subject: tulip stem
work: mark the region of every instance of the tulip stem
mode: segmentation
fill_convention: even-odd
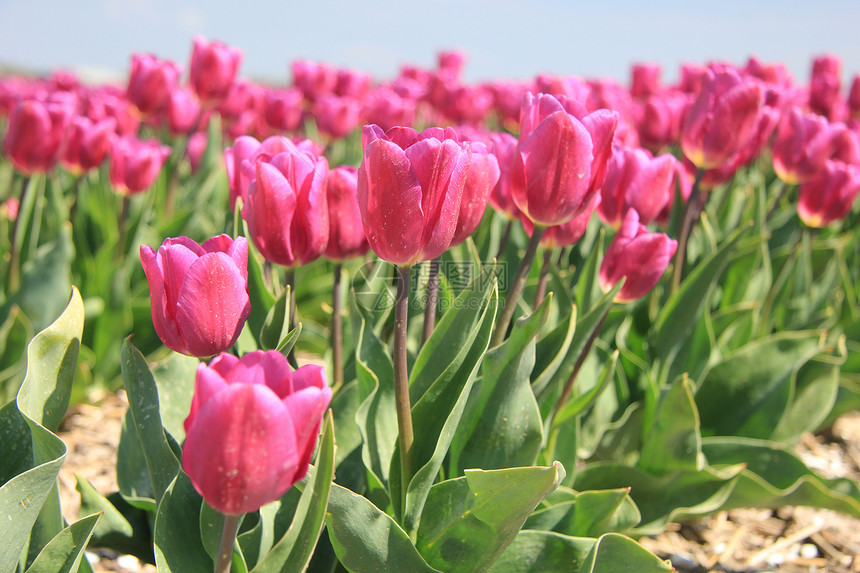
[[[405,509],[406,493],[412,476],[413,430],[409,392],[409,386],[407,356],[407,340],[408,306],[411,266],[397,266],[398,274],[397,291],[395,307],[395,324],[393,348],[394,386],[397,418],[399,434],[401,481],[401,507]]]
[[[550,249],[546,249],[543,254],[543,259],[538,283],[534,300],[533,308],[537,308],[543,301],[545,297],[548,280],[548,275],[551,264],[552,250]]]
[[[285,288],[289,288],[289,295],[290,299],[288,303],[289,307],[288,332],[292,332],[297,322],[297,314],[295,287],[295,268],[288,268],[285,272],[284,278]],[[295,357],[295,347],[291,348],[287,357],[288,361],[294,368],[298,368],[298,364]]]
[[[673,274],[672,291],[675,292],[679,287],[683,275],[687,252],[687,246],[694,222],[697,220],[703,207],[703,202],[700,203],[700,184],[705,171],[704,169],[698,167],[690,195],[684,207],[679,235],[677,252],[675,258],[675,265]]]
[[[11,234],[13,243],[11,245],[7,279],[7,283],[8,293],[14,293],[20,288],[20,251],[23,246],[23,240],[26,227],[22,227],[22,220],[29,217],[25,215],[27,195],[29,188],[31,179],[28,175],[21,178],[21,188],[18,212],[12,226]],[[17,172],[14,173],[12,186],[17,176]]]
[[[778,210],[781,202],[787,193],[789,189],[789,184],[781,180],[781,187],[779,192],[771,207],[766,216],[765,222],[769,222]]]
[[[429,272],[426,290],[426,302],[424,310],[424,321],[422,335],[422,345],[427,341],[432,334],[435,326],[435,321],[438,301],[439,269],[439,258],[437,257],[429,262]]]
[[[535,225],[534,229],[509,291],[504,303],[490,346],[498,346],[504,339],[518,302],[524,289],[537,249],[546,227]]]
[[[343,382],[343,368],[342,345],[343,341],[342,328],[342,296],[341,289],[342,267],[341,263],[335,263],[333,271],[332,312],[331,340],[333,363],[333,388],[339,388]]]
[[[595,341],[599,335],[611,307],[611,304],[605,312],[591,334],[577,360],[571,373],[563,388],[562,392],[553,409],[550,420],[554,420],[561,409],[571,396],[575,382],[579,372]]]
[[[230,573],[232,562],[232,556],[236,538],[242,517],[242,514],[225,514],[218,554],[217,561],[214,569],[215,573]]]
[[[496,259],[499,260],[501,259],[507,246],[513,225],[513,220],[508,219],[506,223],[499,244]]]
[[[125,245],[128,222],[127,221],[130,203],[130,199],[128,195],[124,195],[123,194],[118,222],[118,237],[116,251],[116,258],[121,260],[125,252]]]

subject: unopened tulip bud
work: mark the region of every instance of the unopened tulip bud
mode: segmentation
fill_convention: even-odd
[[[810,227],[825,227],[846,217],[850,211],[860,191],[860,167],[843,163],[838,161],[827,161],[822,169],[799,187],[798,206],[798,213],[802,221]]]
[[[194,40],[190,69],[190,83],[201,102],[209,106],[216,105],[226,97],[236,77],[242,58],[242,51],[219,42],[207,43],[203,38],[198,36]]]
[[[155,139],[141,140],[134,136],[123,136],[115,139],[111,148],[109,173],[111,184],[117,192],[124,195],[142,192],[153,185],[171,152],[170,147],[162,144]]]

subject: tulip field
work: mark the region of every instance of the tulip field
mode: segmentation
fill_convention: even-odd
[[[642,539],[728,510],[806,506],[860,519],[859,466],[837,477],[806,465],[794,448],[860,407],[860,76],[844,79],[838,55],[813,58],[809,82],[797,82],[780,63],[714,62],[684,65],[670,83],[657,65],[632,64],[629,83],[544,75],[525,81],[464,82],[462,52],[442,52],[434,69],[404,65],[393,80],[303,59],[291,62],[291,79],[272,86],[243,78],[241,49],[196,37],[187,66],[149,54],[132,54],[127,78],[117,84],[89,84],[61,69],[46,77],[0,74],[0,573],[101,571],[92,551],[107,550],[168,572],[581,572],[736,571],[717,562],[683,565],[648,550]],[[71,520],[57,484],[61,466],[76,459],[61,429],[69,409],[118,392],[128,399],[114,458],[87,460],[115,474],[117,491],[100,489],[78,475],[79,516]],[[857,572],[860,562],[849,556],[828,570]]]

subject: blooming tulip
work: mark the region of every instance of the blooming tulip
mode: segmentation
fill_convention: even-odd
[[[639,224],[639,217],[634,209],[629,209],[625,216],[621,226],[607,250],[599,271],[599,283],[604,293],[609,291],[623,278],[627,279],[615,299],[616,302],[628,302],[641,298],[655,286],[665,271],[677,248],[677,241],[668,238],[666,234],[649,232],[644,225]]]
[[[463,190],[471,161],[471,145],[458,143],[456,138],[421,137],[416,131],[409,128],[394,128],[386,132],[375,125],[366,125],[362,132],[364,153],[358,173],[357,197],[365,232],[371,247],[380,258],[402,266],[407,266],[439,256],[448,248],[456,230]]]
[[[237,358],[230,354],[220,354],[207,365],[201,363],[197,370],[191,410],[184,424],[186,435],[182,456],[182,465],[195,488],[209,505],[224,514],[241,514],[255,511],[264,505],[279,499],[290,487],[305,476],[317,440],[322,416],[332,398],[323,367],[316,365],[305,365],[292,372],[285,357],[277,351],[256,351]]]
[[[70,102],[64,99],[43,101],[31,98],[20,101],[10,114],[4,144],[4,151],[18,171],[27,174],[45,172],[53,168],[58,160],[66,129],[72,117],[73,108]]]
[[[662,155],[655,158],[648,152],[643,149],[621,149],[615,151],[609,165],[606,179],[600,193],[601,200],[597,210],[602,221],[616,228],[620,226],[623,214],[629,208],[634,208],[639,215],[641,224],[647,224],[656,219],[669,201],[674,191],[675,174],[678,168],[678,161],[671,155]]]
[[[814,59],[813,63],[809,87],[809,97],[808,102],[810,110],[831,120],[841,119],[841,101],[840,97],[841,85],[841,60],[832,54]]]
[[[180,66],[170,60],[160,60],[150,54],[133,54],[126,93],[127,98],[144,116],[160,112],[168,105],[171,93],[177,88],[181,70]]]
[[[470,167],[465,182],[456,229],[450,245],[454,246],[460,244],[470,236],[478,226],[484,214],[491,193],[500,178],[500,170],[498,160],[485,144],[478,142],[471,142],[472,155]]]
[[[271,157],[260,155],[255,160],[255,165],[246,160],[242,166],[248,177],[253,179],[248,188],[247,201],[242,211],[243,218],[247,221],[250,234],[255,245],[267,261],[289,267],[309,263],[320,256],[328,243],[329,228],[325,186],[328,164],[325,158],[307,150],[307,146],[299,146],[284,138],[281,143],[286,150]]]
[[[366,253],[369,247],[362,224],[356,196],[357,180],[357,168],[350,166],[340,166],[329,171],[326,181],[327,206],[329,213],[329,238],[324,254],[328,258],[335,261],[342,261]]]
[[[563,105],[564,101],[546,94],[533,95],[529,93],[525,96],[521,119],[521,129],[518,146],[513,158],[511,194],[519,209],[536,224],[544,226],[558,225],[568,221],[585,209],[604,180],[607,160],[611,155],[611,143],[617,123],[616,114],[607,110],[600,110],[579,119],[567,111]]]
[[[710,169],[722,166],[747,143],[755,131],[764,99],[764,92],[758,80],[743,79],[737,71],[727,67],[721,68],[713,67],[707,71],[702,89],[686,116],[681,133],[681,145],[684,153],[699,169]]]
[[[69,127],[66,142],[62,157],[62,163],[66,168],[75,173],[80,174],[101,165],[110,151],[115,134],[116,121],[112,118],[107,118],[95,123],[85,116],[76,116]]]
[[[312,113],[320,132],[334,139],[344,137],[354,130],[359,124],[363,107],[360,101],[352,97],[341,97],[328,94],[322,96],[315,101],[312,107]]]
[[[148,188],[154,183],[171,152],[170,147],[162,144],[153,139],[141,140],[134,136],[123,136],[115,139],[111,148],[109,174],[111,183],[117,192],[124,195],[138,193]]]
[[[287,89],[269,89],[265,91],[263,116],[267,125],[277,131],[294,131],[300,127],[302,119],[302,110],[303,96],[300,90],[293,88]]]
[[[338,82],[338,70],[329,64],[324,63],[320,63],[304,60],[296,60],[292,62],[293,83],[304,95],[310,101],[314,101],[319,97],[323,95],[332,93],[336,87]]]
[[[860,192],[860,167],[843,163],[838,161],[827,161],[822,169],[815,175],[799,187],[798,204],[798,213],[802,221],[810,227],[824,227],[842,219],[849,213],[855,200]]]
[[[151,301],[151,313],[156,332],[164,344],[173,350],[190,356],[207,357],[226,350],[235,344],[250,311],[247,277],[248,243],[242,236],[234,240],[226,235],[219,235],[205,242],[202,246],[187,237],[167,238],[156,253],[150,246],[140,246],[141,262],[149,285]]]
[[[194,41],[190,67],[190,83],[201,102],[205,105],[211,105],[216,104],[225,98],[236,77],[242,58],[242,51],[219,42],[207,43],[202,37],[196,36]]]

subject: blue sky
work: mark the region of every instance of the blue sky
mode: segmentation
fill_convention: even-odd
[[[300,57],[359,69],[384,80],[394,76],[402,63],[433,66],[438,50],[458,48],[468,55],[465,77],[468,81],[531,78],[540,73],[613,78],[626,84],[630,63],[644,61],[661,63],[665,81],[673,81],[682,62],[702,63],[716,59],[742,64],[753,53],[765,61],[784,63],[798,81],[806,82],[813,56],[831,52],[842,57],[844,82],[860,71],[860,3],[855,0],[730,0],[706,3],[674,0],[585,2],[554,0],[410,0],[321,1],[289,2],[269,0],[239,4],[210,0],[76,0],[68,2],[41,0],[0,0],[0,62],[42,70],[61,68],[92,72],[109,71],[124,76],[133,52],[150,52],[187,66],[194,34],[243,48],[242,76],[282,83],[290,81],[289,62]]]

